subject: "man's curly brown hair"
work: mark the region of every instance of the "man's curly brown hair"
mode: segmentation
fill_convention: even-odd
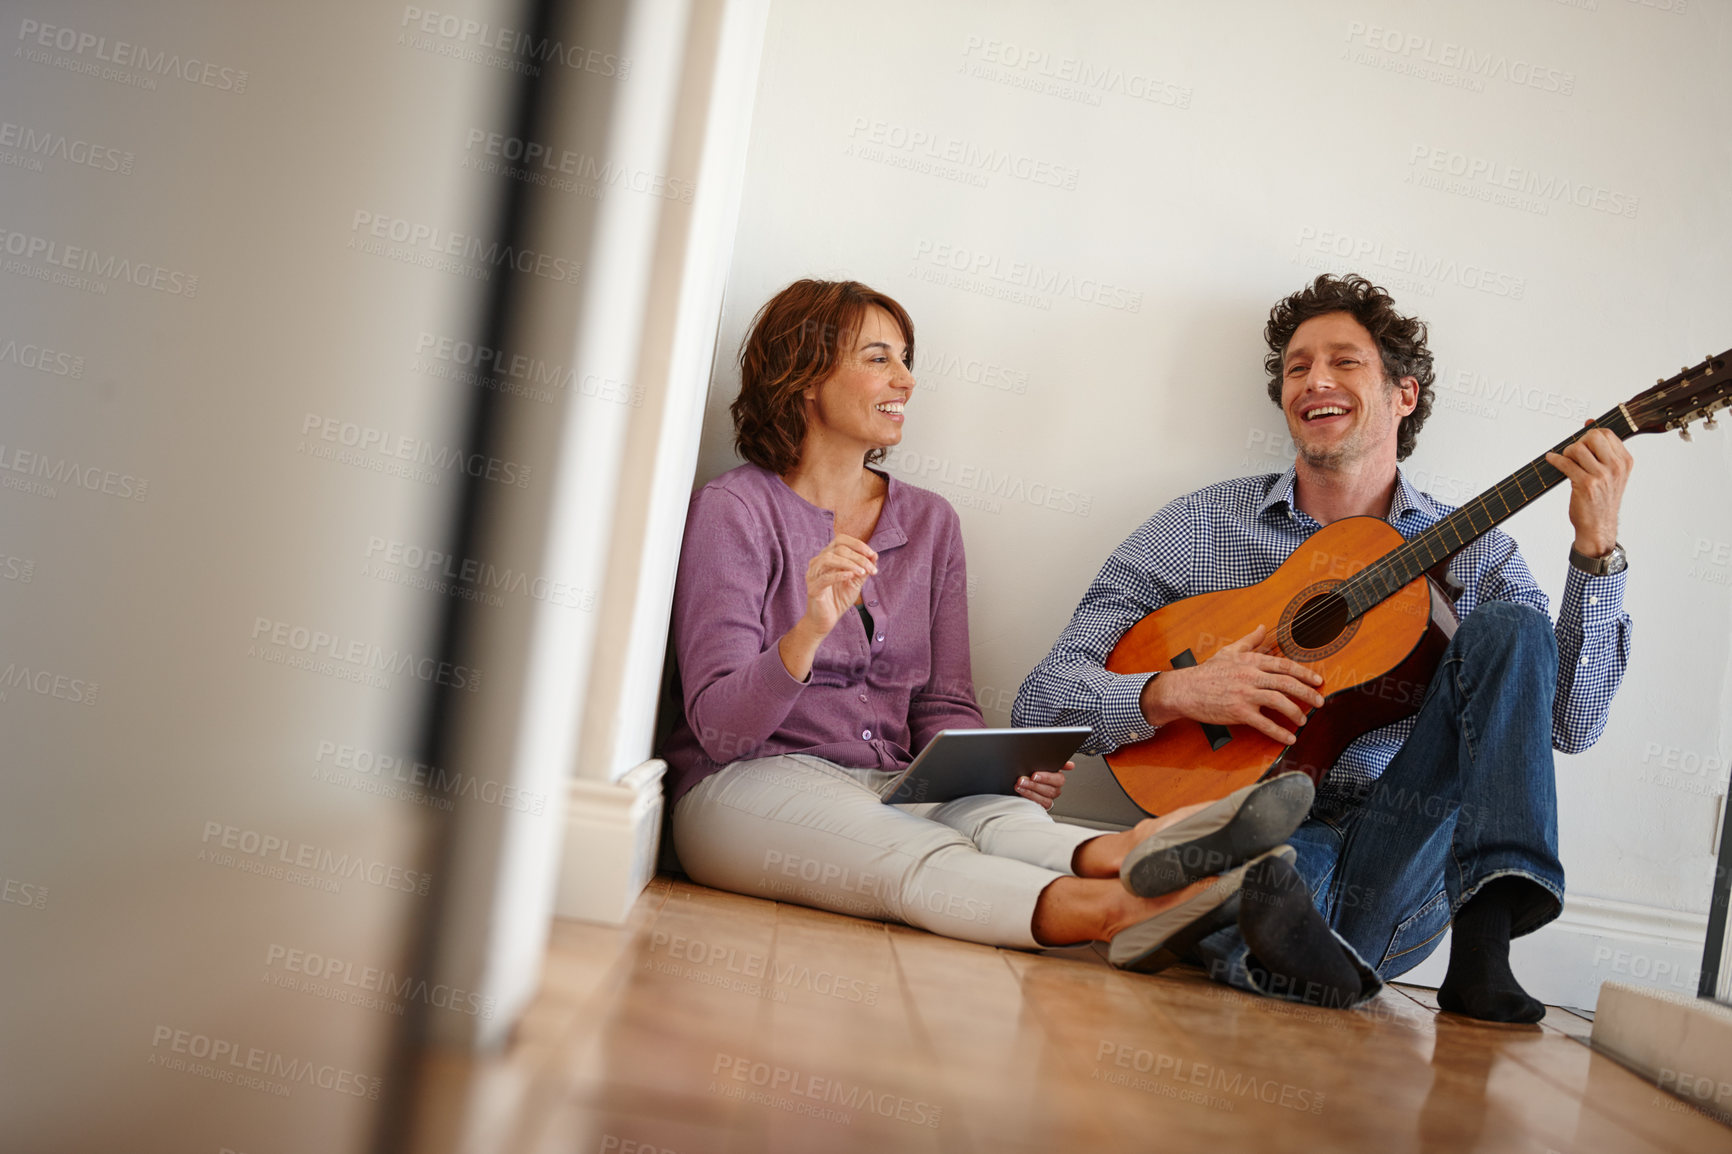
[[[798,463],[806,431],[802,391],[827,379],[843,361],[869,307],[881,307],[899,326],[905,346],[904,365],[913,367],[914,331],[911,318],[899,302],[859,282],[803,279],[782,289],[758,311],[740,351],[741,389],[730,410],[734,421],[736,451],[746,460],[778,474],[785,474]],[[869,464],[883,459],[886,449],[870,451],[865,459]]]
[[[1378,348],[1386,382],[1392,387],[1399,378],[1413,376],[1419,384],[1416,408],[1398,423],[1397,460],[1404,460],[1413,452],[1419,431],[1432,411],[1434,373],[1432,352],[1427,348],[1428,329],[1423,321],[1398,313],[1388,292],[1355,273],[1340,277],[1324,273],[1303,289],[1279,301],[1271,310],[1264,334],[1269,351],[1264,359],[1268,396],[1280,408],[1285,351],[1296,330],[1306,321],[1334,312],[1346,312],[1368,330]]]

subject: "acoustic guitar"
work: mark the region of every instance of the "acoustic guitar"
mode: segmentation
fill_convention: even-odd
[[[1152,738],[1120,747],[1105,760],[1130,798],[1151,815],[1218,798],[1267,776],[1298,769],[1320,784],[1347,746],[1365,733],[1416,713],[1458,621],[1449,595],[1442,588],[1449,562],[1461,549],[1566,479],[1542,455],[1409,541],[1380,517],[1343,518],[1313,533],[1269,578],[1244,588],[1206,593],[1174,601],[1143,618],[1122,637],[1107,659],[1106,669],[1125,674],[1194,666],[1260,625],[1268,626],[1274,652],[1314,669],[1324,677],[1325,704],[1312,712],[1289,747],[1247,726],[1219,726],[1182,719],[1163,725]],[[1676,429],[1689,441],[1689,423],[1701,418],[1714,429],[1713,413],[1732,404],[1732,349],[1659,382],[1570,436],[1552,450],[1559,453],[1593,427],[1608,428],[1621,438]]]

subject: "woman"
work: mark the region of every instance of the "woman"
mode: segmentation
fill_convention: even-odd
[[[1146,970],[1170,963],[1186,943],[1230,921],[1243,861],[1283,843],[1310,807],[1310,781],[1298,774],[1210,807],[1191,807],[1114,835],[1054,822],[1047,813],[1063,787],[1062,773],[1038,773],[1019,782],[1016,796],[975,796],[940,804],[882,805],[880,790],[940,729],[984,726],[971,689],[964,554],[956,514],[944,499],[869,467],[900,439],[912,390],[913,324],[899,303],[856,282],[799,281],[761,309],[741,350],[742,393],[732,406],[738,452],[749,462],[709,483],[692,497],[671,624],[684,697],[684,718],[668,741],[674,840],[682,865],[695,880],[713,887],[915,926],[988,945],[1031,948],[1106,939],[1113,963]]]

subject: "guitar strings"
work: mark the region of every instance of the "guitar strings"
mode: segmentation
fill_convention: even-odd
[[[1408,540],[1302,609],[1293,620],[1291,630],[1303,630],[1333,615],[1329,593],[1346,602],[1349,622],[1390,597],[1443,558],[1459,550],[1563,481],[1564,475],[1544,460],[1542,455],[1448,515],[1415,538]],[[1539,488],[1530,496],[1522,483],[1523,474],[1531,470]],[[1589,430],[1585,428],[1563,441],[1552,452],[1568,447]],[[1488,502],[1494,497],[1506,508],[1502,516],[1495,515]],[[1474,516],[1483,510],[1486,525],[1477,524]],[[1456,546],[1450,550],[1447,535],[1455,536]],[[1615,410],[1597,424],[1608,425]],[[1510,504],[1512,487],[1517,502]]]
[[[1393,595],[1439,561],[1464,547],[1563,481],[1565,476],[1541,456],[1446,516],[1418,536],[1400,545],[1300,611],[1291,624],[1295,630],[1315,625],[1332,613],[1325,600],[1330,593],[1347,605],[1349,622]],[[1664,419],[1667,409],[1646,398],[1663,399],[1673,383],[1668,381],[1663,387],[1640,395],[1557,444],[1551,451],[1560,453],[1595,427],[1608,428],[1623,440],[1633,435],[1643,426]],[[1682,373],[1678,383],[1688,383],[1697,388],[1712,381],[1712,375],[1700,382],[1688,381],[1690,373],[1704,369],[1717,370],[1720,365],[1711,357],[1701,367]],[[1540,488],[1531,497],[1521,483],[1522,475],[1531,469]],[[1492,513],[1488,500],[1494,496],[1506,507],[1503,516]],[[1483,509],[1488,523],[1482,527],[1475,523],[1475,514]],[[1449,549],[1445,535],[1452,532],[1456,541],[1455,550]],[[1518,501],[1512,507],[1507,490],[1513,485]]]

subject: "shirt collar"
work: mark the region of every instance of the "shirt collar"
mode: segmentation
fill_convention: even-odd
[[[1443,510],[1426,494],[1411,484],[1398,466],[1396,488],[1389,513],[1389,521],[1393,523],[1414,512],[1431,522],[1444,516]],[[1287,470],[1276,478],[1257,510],[1259,517],[1266,516],[1279,507],[1284,505],[1290,516],[1304,515],[1295,503],[1296,466],[1289,466]]]
[[[1258,508],[1257,512],[1259,517],[1267,516],[1279,507],[1285,506],[1290,516],[1299,514],[1294,498],[1294,490],[1296,475],[1296,468],[1290,465],[1283,474],[1279,475],[1269,489],[1267,495]]]
[[[1398,466],[1396,491],[1393,497],[1389,518],[1392,523],[1411,513],[1417,513],[1428,522],[1440,519],[1445,513],[1428,495],[1410,483]]]

